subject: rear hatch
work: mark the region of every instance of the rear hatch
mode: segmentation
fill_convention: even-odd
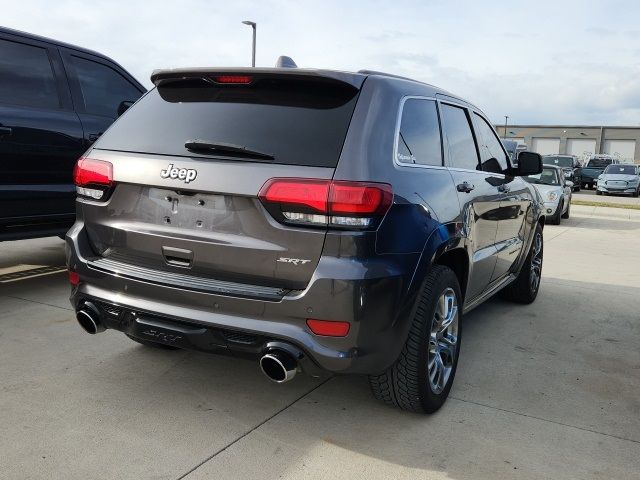
[[[133,267],[146,276],[152,271],[169,282],[184,279],[184,275],[240,284],[274,287],[282,289],[302,289],[308,284],[322,252],[327,226],[321,224],[303,228],[281,222],[265,208],[257,195],[270,179],[281,177],[331,179],[335,171],[364,76],[317,71],[247,70],[201,70],[153,72],[156,86],[122,116],[98,141],[86,157],[111,164],[113,183],[100,199],[91,198],[91,190],[78,190],[86,196],[81,203],[85,226],[98,263],[103,266],[135,273]]]

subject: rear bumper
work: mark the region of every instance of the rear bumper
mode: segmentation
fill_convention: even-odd
[[[350,258],[322,257],[306,290],[291,292],[276,301],[197,291],[172,285],[152,284],[142,279],[128,278],[89,267],[93,254],[87,240],[83,223],[79,220],[66,235],[68,266],[80,274],[80,284],[73,288],[70,300],[75,309],[84,301],[93,301],[101,308],[101,317],[106,327],[148,340],[204,351],[241,354],[257,358],[271,342],[285,342],[298,348],[307,357],[299,363],[310,374],[322,371],[341,373],[380,373],[396,359],[404,344],[409,327],[406,312],[410,303],[405,292],[413,272],[402,265],[412,264],[403,254],[360,261]],[[346,337],[323,337],[312,334],[305,323],[307,318],[349,321],[352,327]],[[108,309],[118,309],[118,315],[109,315]]]

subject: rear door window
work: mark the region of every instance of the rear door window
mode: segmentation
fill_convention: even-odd
[[[80,85],[85,111],[87,113],[115,118],[119,104],[124,101],[135,101],[141,96],[141,92],[121,74],[107,65],[72,55],[71,59]]]
[[[273,157],[272,163],[328,167],[336,167],[357,99],[358,89],[348,84],[327,78],[267,76],[254,80],[251,84],[229,85],[217,84],[209,78],[171,79],[164,80],[122,116],[96,144],[96,148],[144,153],[207,158],[257,161],[243,156],[186,149],[185,143],[192,140],[231,145],[265,153]]]
[[[54,74],[47,50],[41,47],[0,39],[0,103],[6,104],[54,109],[61,107]]]
[[[435,101],[425,99],[409,98],[404,102],[397,142],[397,160],[402,163],[442,166],[442,153],[439,120]]]
[[[475,170],[479,168],[478,156],[470,122],[466,112],[466,109],[447,104],[442,104],[442,110],[443,132],[447,142],[449,154],[450,167]]]
[[[484,118],[476,113],[474,113],[477,137],[481,158],[481,166],[483,171],[495,173],[504,173],[508,170],[507,156],[501,144],[494,131]]]

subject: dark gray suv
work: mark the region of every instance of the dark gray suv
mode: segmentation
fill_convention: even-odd
[[[462,335],[462,315],[499,291],[518,302],[531,303],[537,296],[541,276],[543,215],[537,190],[518,177],[541,172],[541,156],[522,151],[515,169],[490,123],[476,106],[432,86],[396,76],[366,71],[356,73],[288,68],[158,70],[151,76],[155,86],[111,127],[76,164],[77,221],[66,236],[72,303],[81,326],[91,334],[114,328],[145,345],[248,356],[258,360],[265,375],[278,382],[287,382],[300,370],[315,376],[328,373],[368,374],[375,397],[413,412],[434,412],[445,401],[454,378]]]

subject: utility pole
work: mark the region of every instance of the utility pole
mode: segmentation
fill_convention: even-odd
[[[506,140],[507,136],[507,128],[509,116],[507,115],[505,115],[504,133],[504,135],[503,139]]]
[[[257,25],[255,22],[246,20],[242,22],[243,24],[251,26],[253,31],[252,52],[252,67],[255,67],[256,51],[256,31]]]

